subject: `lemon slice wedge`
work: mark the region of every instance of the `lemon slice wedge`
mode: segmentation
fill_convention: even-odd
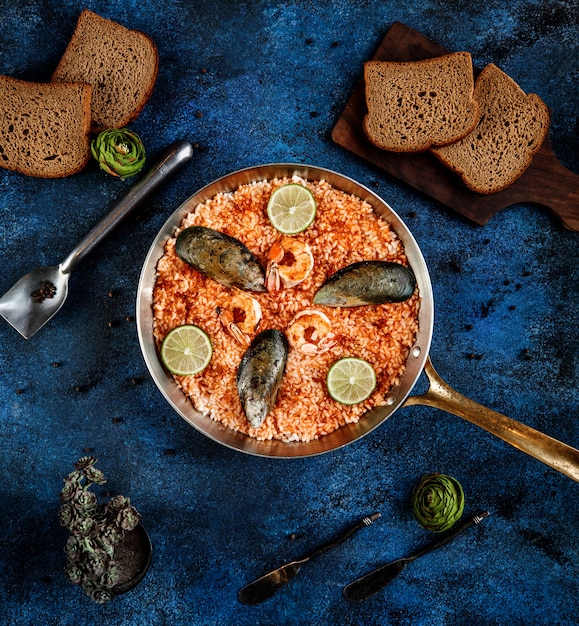
[[[290,183],[277,188],[271,195],[267,205],[267,214],[273,226],[282,233],[290,235],[300,233],[310,226],[315,218],[317,207],[315,199],[310,190],[301,184]]]
[[[162,343],[160,353],[162,362],[169,372],[178,375],[191,375],[199,373],[206,368],[210,361],[212,354],[212,346],[208,335],[200,327],[193,325],[182,325],[173,329],[167,334]]]
[[[335,362],[329,369],[326,382],[329,395],[335,400],[343,404],[350,405],[359,403],[367,399],[373,392],[376,387],[376,374],[374,369],[371,364],[362,359],[353,357],[345,357]]]

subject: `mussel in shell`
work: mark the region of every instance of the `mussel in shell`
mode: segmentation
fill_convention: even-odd
[[[411,269],[398,263],[387,261],[362,261],[347,266],[339,270],[328,278],[316,293],[313,300],[314,304],[335,307],[351,307],[382,304],[388,302],[401,302],[411,297],[416,287],[416,279]]]
[[[202,273],[227,287],[235,287],[247,291],[262,292],[266,291],[265,282],[265,272],[259,261],[245,245],[237,239],[226,234],[203,226],[191,226],[180,232],[176,241],[176,254],[184,261]]]
[[[274,329],[268,329],[258,334],[252,342],[243,356],[237,372],[236,382],[239,396],[243,410],[251,426],[257,429],[265,420],[267,415],[275,405],[284,374],[289,348],[287,339],[281,331]]]

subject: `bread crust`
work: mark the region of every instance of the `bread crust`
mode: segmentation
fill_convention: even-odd
[[[139,30],[131,30],[117,23],[102,17],[85,8],[80,14],[75,30],[59,63],[52,76],[52,81],[85,82],[92,85],[92,132],[96,133],[109,128],[119,128],[128,125],[139,115],[153,93],[159,67],[159,54],[155,43],[149,35]]]
[[[423,152],[431,147],[452,143],[465,136],[477,125],[480,111],[474,97],[474,77],[470,52],[455,52],[440,57],[408,62],[369,61],[364,66],[365,93],[368,112],[363,121],[363,128],[369,140],[378,148],[394,152]]]
[[[44,178],[59,178],[75,174],[84,168],[90,159],[91,85],[84,83],[33,83],[6,76],[0,76],[0,152],[0,167],[30,176]]]
[[[467,187],[477,193],[490,194],[505,189],[518,179],[529,167],[535,154],[540,148],[547,134],[550,122],[549,109],[537,94],[526,94],[514,80],[492,63],[484,68],[478,77],[475,86],[475,97],[479,103],[482,114],[478,125],[465,137],[453,144],[433,149],[432,153],[447,167],[460,176]]]

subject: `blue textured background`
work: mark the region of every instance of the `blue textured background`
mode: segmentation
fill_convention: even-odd
[[[85,6],[105,17],[151,34],[160,49],[160,71],[154,95],[132,128],[142,136],[152,158],[177,137],[196,143],[195,160],[95,252],[72,278],[69,299],[55,320],[27,342],[6,323],[0,323],[0,595],[2,624],[61,625],[258,625],[311,624],[364,625],[579,624],[577,484],[457,417],[424,407],[402,409],[366,438],[334,453],[308,459],[270,460],[243,455],[222,447],[194,431],[167,406],[145,369],[133,320],[137,282],[148,247],[167,217],[196,189],[235,169],[267,162],[294,161],[329,167],[373,187],[406,220],[424,253],[434,285],[436,316],[431,356],[441,375],[463,394],[579,448],[578,397],[578,234],[566,231],[545,208],[520,204],[502,211],[481,229],[334,145],[329,134],[389,25],[397,19],[453,50],[470,50],[477,65],[495,62],[529,92],[537,92],[553,110],[552,143],[561,163],[578,173],[578,3],[573,0],[406,0],[252,2],[175,0],[74,1],[2,0],[0,11],[0,74],[36,81],[48,81]],[[96,605],[66,581],[63,572],[65,532],[57,523],[59,489],[73,462],[88,451],[96,455],[113,491],[129,496],[142,514],[155,546],[151,568],[139,587],[106,606]],[[81,174],[62,180],[37,180],[0,169],[0,294],[33,266],[58,263],[128,186],[88,166]],[[412,518],[408,494],[421,474],[432,471],[447,472],[463,482],[469,510],[489,508],[491,517],[444,549],[413,563],[391,587],[360,606],[342,599],[342,586],[373,567],[406,554],[432,539]],[[275,598],[257,607],[244,607],[235,600],[238,588],[271,567],[303,554],[374,510],[382,513],[382,520],[309,566]]]

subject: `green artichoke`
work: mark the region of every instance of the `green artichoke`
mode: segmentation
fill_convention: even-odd
[[[109,129],[101,132],[91,143],[91,153],[98,162],[100,168],[106,172],[123,180],[138,173],[142,168],[145,162],[145,148],[139,136],[126,128],[121,129]]]
[[[447,475],[436,473],[432,473],[422,477],[413,490],[411,499],[414,514],[418,522],[423,528],[436,532],[443,532],[450,529],[460,518],[463,514],[465,501],[463,489],[457,480]]]

